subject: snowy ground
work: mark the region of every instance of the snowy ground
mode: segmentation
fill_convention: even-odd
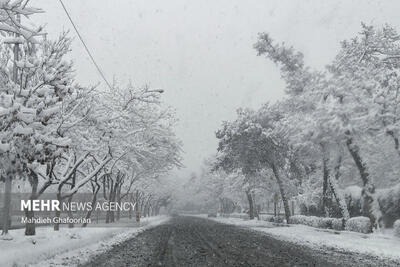
[[[131,220],[123,219],[119,222],[101,227],[96,227],[82,228],[78,227],[70,229],[66,228],[62,228],[57,233],[51,227],[38,227],[36,236],[32,237],[25,237],[23,229],[13,230],[10,232],[14,240],[8,241],[0,240],[0,266],[56,266],[74,266],[86,261],[92,256],[103,252],[111,248],[112,245],[122,242],[134,236],[145,229],[151,228],[167,221],[169,218],[165,216],[143,218],[140,224],[136,224]]]
[[[318,249],[322,249],[327,251],[331,248],[338,250],[368,254],[385,259],[391,259],[400,260],[400,239],[393,236],[390,230],[380,233],[366,234],[344,231],[339,231],[324,229],[319,229],[301,225],[278,226],[270,222],[254,220],[245,220],[237,218],[226,218],[218,217],[211,220],[223,223],[235,225],[250,228],[254,230],[261,231],[281,240],[308,246]]]

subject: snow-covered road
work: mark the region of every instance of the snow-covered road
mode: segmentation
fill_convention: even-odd
[[[203,218],[189,217],[174,217],[166,223],[140,233],[136,237],[115,245],[112,249],[94,258],[84,266],[398,266],[400,262],[395,260],[385,260],[371,255],[328,248],[324,249],[319,249],[297,243],[282,240],[266,233],[246,228],[228,224],[224,224]]]

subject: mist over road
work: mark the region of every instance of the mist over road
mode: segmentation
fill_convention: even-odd
[[[173,218],[167,223],[145,231],[134,238],[117,245],[107,252],[98,256],[84,266],[383,266],[379,259],[361,254],[339,251],[326,250],[326,251],[312,249],[276,239],[266,234],[256,231],[246,229],[231,225],[222,224],[202,218],[177,216]]]

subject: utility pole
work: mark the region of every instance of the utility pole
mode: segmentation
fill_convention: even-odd
[[[13,79],[14,83],[18,84],[18,70],[17,63],[19,60],[19,43],[20,43],[18,39],[19,35],[16,34],[16,38],[13,43],[14,44],[13,51],[14,56],[13,73]]]
[[[2,235],[7,235],[9,229],[11,225],[11,219],[10,212],[11,202],[12,182],[12,178],[14,174],[12,166],[10,166],[6,173],[4,178],[5,180],[4,204],[3,211],[3,226]],[[14,56],[13,69],[13,74],[12,78],[14,83],[18,85],[18,68],[17,63],[19,59],[19,45],[21,42],[19,39],[19,34],[16,33],[13,42],[9,42],[9,44],[13,44],[13,52]],[[20,17],[18,14],[16,20],[20,23]],[[16,93],[14,91],[14,99]],[[6,239],[12,239],[11,237]]]

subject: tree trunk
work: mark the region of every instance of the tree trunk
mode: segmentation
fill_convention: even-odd
[[[76,172],[74,172],[74,175],[73,173],[70,189],[73,189],[75,187],[76,181]],[[68,217],[72,219],[73,218],[73,214],[71,209],[72,208],[70,208],[68,210]],[[68,196],[68,201],[69,207],[70,207],[72,206],[71,205],[71,204],[73,196],[72,194],[69,198]],[[74,226],[74,224],[72,223],[68,223],[68,228],[73,228]]]
[[[327,202],[328,204],[328,185],[329,173],[328,164],[329,160],[328,157],[324,156],[323,159],[323,180],[322,199],[322,213],[329,214],[327,211],[328,209]]]
[[[12,182],[12,178],[10,174],[6,174],[5,179],[5,189],[4,198],[3,217],[3,224],[2,235],[4,235],[8,234],[8,232],[11,222],[10,210],[11,204],[11,200]]]
[[[27,236],[31,236],[35,235],[35,224],[34,222],[30,222],[34,217],[34,211],[30,211],[26,209],[25,210],[24,212],[28,222],[25,225],[25,235]]]
[[[68,217],[72,219],[73,218],[73,214],[71,209],[72,208],[69,208],[67,213],[68,213]],[[72,194],[69,198],[68,196],[68,203],[69,207],[72,207],[71,206],[71,204],[73,196]],[[73,228],[74,226],[74,224],[70,222],[69,224],[68,222],[68,228]]]
[[[140,214],[142,203],[140,202],[142,202],[140,198],[140,194],[138,190],[136,192],[136,198],[135,196],[136,200],[135,211],[136,222],[140,222],[140,216],[141,218]]]
[[[278,184],[282,200],[284,207],[285,213],[285,217],[288,224],[290,223],[290,209],[289,205],[284,188],[283,183],[278,170],[274,163],[273,165],[272,163],[272,169]]]
[[[363,200],[363,209],[362,211],[364,216],[369,217],[373,226],[376,227],[377,219],[373,213],[372,208],[374,200],[373,196],[375,193],[375,187],[370,180],[370,177],[367,168],[366,163],[362,159],[359,151],[359,147],[353,143],[353,139],[350,135],[347,139],[346,143],[348,150],[350,153],[360,174],[361,179],[363,183],[363,188],[362,192]]]
[[[35,235],[35,229],[36,227],[34,222],[29,222],[30,220],[34,218],[34,211],[31,211],[25,210],[25,214],[28,220],[28,223],[25,224],[25,235],[27,236],[31,236]],[[31,190],[30,200],[36,200],[38,196],[37,197],[38,180],[38,176],[32,171],[30,171],[29,176],[29,181],[32,189]]]
[[[154,209],[154,215],[157,216],[159,215],[159,212],[160,208],[159,203],[157,203]]]
[[[106,197],[106,199],[110,205],[110,202],[112,202],[112,197],[114,189],[114,184],[112,180],[110,178],[108,181],[109,192],[108,193],[108,197]],[[105,223],[110,223],[111,221],[111,212],[112,211],[108,210],[106,212],[106,218]]]
[[[151,204],[150,202],[147,206],[147,217],[150,217],[151,215]]]
[[[115,222],[115,212],[112,210],[109,211],[110,217],[110,221],[111,223]],[[111,198],[110,203],[113,202],[115,202],[115,197],[116,191],[115,191],[116,189],[113,190]],[[115,187],[116,187],[115,185],[114,189]]]
[[[139,204],[137,201],[137,204],[135,206],[135,216],[136,222],[140,222],[140,213],[139,208]]]
[[[143,196],[140,202],[141,204],[140,203],[140,208],[139,210],[141,215],[145,215],[145,208],[144,210],[145,204],[145,200]]]
[[[143,215],[144,217],[148,217],[148,201],[146,201],[143,207]]]
[[[36,227],[34,222],[32,221],[31,223],[31,221],[34,217],[34,212],[33,210],[29,210],[25,209],[24,212],[27,219],[27,223],[25,225],[25,236],[32,236],[36,234],[36,230],[35,232]],[[30,200],[34,200],[36,199],[36,195],[31,195],[30,198]]]
[[[254,204],[252,196],[250,191],[248,190],[247,189],[246,194],[248,200],[249,206],[249,214],[250,220],[253,220],[254,218],[254,208],[253,204]]]
[[[256,202],[255,194],[252,194],[253,206],[254,213],[254,217],[257,217],[258,220],[260,220],[259,214]]]
[[[92,207],[92,209],[88,210],[88,211],[85,218],[86,218],[86,221],[91,217],[92,212],[95,207],[97,200],[97,195],[100,189],[100,185],[98,184],[96,184],[96,187],[93,193],[93,196],[91,201]],[[87,222],[83,223],[82,227],[86,227],[87,226]]]
[[[346,202],[344,197],[339,190],[338,184],[337,184],[339,179],[341,175],[340,170],[342,163],[342,159],[343,161],[342,155],[339,155],[337,162],[334,169],[335,171],[335,176],[334,178],[330,176],[329,179],[329,183],[331,191],[339,207],[340,207],[341,213],[343,220],[343,227],[345,227],[346,220],[347,221],[350,217],[350,216]]]
[[[121,186],[118,186],[117,193],[116,197],[118,204],[121,204]],[[116,216],[116,221],[119,221],[120,219],[120,213],[121,213],[120,209],[117,209]]]
[[[220,208],[219,209],[222,216],[226,213],[225,212],[223,198],[219,198],[219,202]]]
[[[60,218],[61,216],[61,212],[60,210],[56,210],[55,213],[55,218]],[[61,192],[57,193],[57,199],[59,202],[61,206],[62,201],[61,194],[59,193]],[[59,223],[57,222],[58,223],[54,223],[54,231],[59,231]],[[59,221],[59,220],[60,219],[56,220]]]
[[[330,175],[329,180],[329,184],[332,192],[341,210],[343,221],[344,219],[344,224],[350,217],[349,213],[345,199],[341,194],[339,190],[338,191],[337,180],[335,179],[333,179]]]
[[[391,136],[394,142],[394,147],[398,155],[400,156],[400,147],[399,140],[397,136],[395,136],[394,132],[390,130],[389,131],[388,129],[387,134]]]
[[[114,211],[110,211],[110,223],[116,222],[115,221],[115,212]]]
[[[110,202],[115,202],[116,200],[118,190],[119,186],[119,179],[117,176],[116,183],[115,181],[114,186],[111,191]],[[115,222],[115,213],[112,209],[112,211],[110,211],[110,222]]]
[[[110,221],[110,212],[108,211],[106,211],[106,215],[105,222],[107,225]]]
[[[129,209],[129,219],[132,219],[132,206],[130,206]],[[131,193],[128,195],[130,196],[129,199],[130,203],[133,203],[133,194]]]
[[[338,181],[341,175],[340,169],[342,164],[342,156],[341,154],[338,158],[337,163],[334,169],[335,171],[335,177],[336,181]]]

